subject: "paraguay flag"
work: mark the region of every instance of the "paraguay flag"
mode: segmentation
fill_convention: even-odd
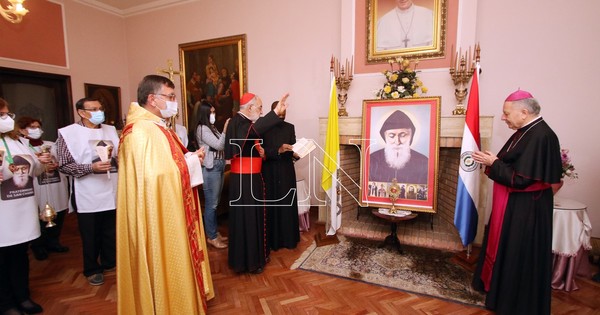
[[[478,216],[477,205],[479,198],[480,166],[472,159],[472,153],[481,149],[479,125],[479,92],[478,88],[479,68],[479,63],[474,70],[468,101],[465,125],[463,134],[460,158],[460,166],[457,187],[455,214],[454,223],[459,232],[463,245],[466,246],[473,242],[477,232]]]

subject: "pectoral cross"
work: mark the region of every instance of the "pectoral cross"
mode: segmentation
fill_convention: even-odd
[[[408,42],[411,40],[406,36],[404,37],[406,38],[401,41],[404,42],[405,48],[409,47],[408,46]]]
[[[167,63],[168,65],[168,69],[161,69],[157,68],[157,72],[160,74],[168,74],[169,79],[170,79],[172,82],[174,78],[174,74],[180,75],[183,74],[179,71],[173,69],[173,63],[171,59],[168,59]]]

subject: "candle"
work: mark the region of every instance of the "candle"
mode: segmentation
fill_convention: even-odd
[[[350,70],[350,79],[352,79],[353,75],[353,62],[354,64],[353,59],[353,55],[352,55],[350,67],[351,67]]]
[[[451,64],[450,68],[453,69],[451,68],[455,67],[455,61],[454,57],[455,53],[454,51],[454,47],[452,44],[451,49],[451,57],[450,55],[451,59],[450,60]]]

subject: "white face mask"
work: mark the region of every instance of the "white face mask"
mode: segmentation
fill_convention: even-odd
[[[43,130],[39,128],[27,128],[28,136],[29,138],[34,139],[40,139],[43,133]]]
[[[164,109],[160,109],[160,112],[163,118],[168,119],[166,118],[170,118],[177,114],[178,110],[178,104],[177,102],[169,101],[165,101],[166,105],[166,108]]]
[[[8,116],[4,119],[0,118],[0,133],[5,133],[14,130],[14,120],[10,117]]]
[[[210,124],[214,124],[216,120],[216,115],[213,113],[212,112],[209,116],[209,120]]]

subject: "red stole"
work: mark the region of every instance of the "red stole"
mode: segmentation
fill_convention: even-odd
[[[550,184],[539,182],[533,184],[522,190],[509,187],[494,182],[493,191],[493,200],[491,218],[490,216],[487,244],[484,263],[482,267],[481,278],[484,284],[485,291],[488,292],[490,288],[492,274],[497,255],[497,252],[503,225],[503,221],[505,214],[507,202],[511,192],[524,192],[539,191],[547,189],[551,187]]]
[[[199,288],[204,311],[207,312],[206,297],[201,264],[205,261],[204,252],[201,246],[200,241],[201,234],[199,220],[199,209],[195,206],[199,204],[197,189],[191,187],[189,172],[184,155],[188,152],[181,142],[182,141],[174,140],[179,138],[173,130],[168,130],[160,127],[168,140],[173,158],[181,174],[183,204],[186,217],[186,226],[187,230],[193,269],[195,274],[197,285]]]

